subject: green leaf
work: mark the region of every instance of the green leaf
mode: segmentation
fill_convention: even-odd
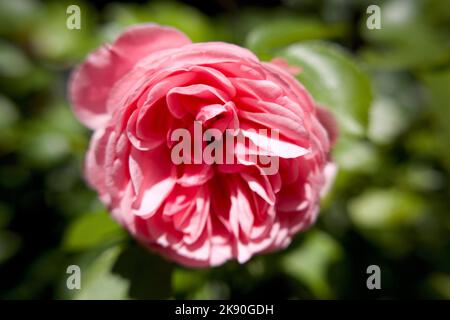
[[[310,231],[302,244],[292,252],[283,257],[282,262],[282,266],[286,273],[306,284],[312,290],[316,297],[323,299],[332,298],[334,292],[327,281],[327,273],[331,264],[339,260],[342,256],[342,249],[336,241],[324,232],[316,231]]]
[[[64,298],[81,299],[164,299],[172,298],[171,282],[172,276],[173,264],[167,262],[157,255],[137,244],[133,242],[126,245],[120,244],[114,244],[102,245],[85,252],[76,263],[80,268],[81,272],[81,290],[68,290],[65,283],[61,283],[60,296]]]
[[[121,246],[113,246],[104,251],[90,264],[86,267],[81,267],[81,289],[74,292],[73,299],[82,300],[87,300],[104,299],[113,300],[126,299],[129,286],[128,281],[119,275],[113,273],[112,269],[121,251]]]
[[[266,23],[255,28],[248,35],[246,41],[246,47],[264,58],[268,54],[272,51],[300,41],[320,39],[326,39],[339,37],[345,34],[346,30],[345,25],[341,24],[331,25],[326,25],[317,20],[302,17],[290,18],[285,17]]]
[[[366,74],[357,65],[351,55],[346,52],[336,45],[329,44],[321,42],[314,41],[291,45],[291,46],[279,51],[279,55],[284,58],[292,65],[299,66],[302,70],[297,77],[300,82],[308,89],[318,104],[322,105],[333,112],[340,126],[341,131],[348,134],[359,136],[364,136],[368,122],[368,113],[372,98],[371,84]]]
[[[188,293],[193,291],[203,284],[206,280],[199,271],[179,268],[175,268],[172,274],[172,287],[175,292]]]
[[[370,189],[351,201],[349,206],[350,218],[357,227],[365,229],[385,229],[410,224],[419,218],[423,208],[423,204],[420,198],[413,193],[396,189]]]
[[[80,217],[71,224],[65,234],[65,237],[63,241],[63,247],[67,250],[73,251],[82,250],[96,246],[109,240],[118,238],[123,234],[119,225],[114,221],[111,218],[105,211],[85,214]]]
[[[418,238],[417,232],[424,223],[423,219],[427,217],[424,213],[427,208],[424,205],[423,199],[416,193],[394,187],[388,188],[371,188],[349,202],[349,216],[354,225],[361,235],[372,243],[382,248],[385,254],[399,258],[409,254],[416,244]]]
[[[113,270],[114,273],[119,275],[129,282],[129,286],[128,297],[135,299],[166,299],[171,297],[172,293],[171,289],[172,273],[174,265],[164,260],[161,257],[138,245],[133,243],[128,246],[122,251],[115,264]]]
[[[22,136],[20,148],[20,153],[26,161],[37,167],[50,167],[73,153],[84,154],[87,142],[86,130],[75,118],[69,107],[66,103],[56,103],[46,107],[40,115],[28,120],[25,124],[26,129],[21,131]]]

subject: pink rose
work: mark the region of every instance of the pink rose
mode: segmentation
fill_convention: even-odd
[[[143,244],[182,264],[190,266],[215,266],[233,258],[243,263],[255,254],[286,247],[296,233],[310,226],[317,217],[320,196],[327,184],[327,176],[332,167],[329,160],[330,146],[335,137],[334,118],[316,106],[307,91],[288,71],[293,71],[280,59],[270,63],[261,62],[250,51],[232,44],[217,42],[193,44],[185,35],[171,28],[148,24],[128,28],[112,45],[106,45],[91,54],[74,72],[69,85],[74,112],[82,123],[94,130],[85,164],[85,174],[91,186],[97,190],[101,199],[109,208],[113,217]],[[212,143],[193,133],[195,124],[220,134],[214,141],[222,141],[228,134],[237,139],[223,151],[233,159],[234,163],[177,162],[172,151],[177,145],[176,130],[182,128],[193,135],[194,150],[192,154],[182,153],[183,160],[192,160]],[[275,172],[265,174],[262,158],[277,164]],[[261,135],[260,129],[276,131],[276,137]],[[237,137],[244,137],[249,144],[238,141]],[[261,156],[256,160],[248,155]]]

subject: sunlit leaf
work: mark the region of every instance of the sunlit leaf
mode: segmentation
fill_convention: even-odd
[[[186,269],[176,268],[172,275],[172,287],[175,292],[183,292],[187,293],[199,287],[201,283],[205,281],[199,273],[194,270],[190,270]]]
[[[90,264],[86,267],[81,268],[81,290],[75,290],[73,299],[82,300],[107,299],[111,300],[126,299],[129,286],[129,282],[119,275],[113,273],[112,269],[121,251],[121,247],[117,246],[113,246],[103,252]]]
[[[403,111],[396,103],[391,100],[383,99],[379,99],[374,102],[371,109],[368,134],[371,140],[378,143],[383,144],[391,142],[401,133],[405,130],[407,124],[406,119],[407,115]]]
[[[413,223],[418,218],[419,218],[423,208],[421,199],[412,193],[395,189],[370,189],[351,201],[349,207],[350,217],[355,225],[362,228],[378,229],[394,227]]]
[[[47,167],[55,164],[71,154],[84,154],[87,144],[87,138],[86,131],[76,119],[67,104],[57,104],[55,105],[47,106],[44,113],[30,120],[24,127],[26,127],[22,134],[22,139],[20,147],[21,154],[26,161],[38,167]]]

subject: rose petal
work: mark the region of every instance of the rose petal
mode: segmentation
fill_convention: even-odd
[[[128,29],[111,45],[106,45],[90,54],[86,61],[78,67],[72,76],[69,87],[70,95],[74,111],[82,123],[93,129],[103,126],[109,118],[109,112],[106,107],[106,102],[111,88],[126,72],[130,71],[137,62],[144,57],[156,51],[182,46],[190,43],[190,40],[182,33],[172,28],[165,27],[149,24],[145,24],[132,27]]]

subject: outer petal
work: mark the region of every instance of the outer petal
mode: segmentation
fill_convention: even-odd
[[[106,102],[110,90],[117,81],[126,73],[131,70],[137,62],[146,56],[157,51],[172,48],[180,47],[190,43],[190,40],[182,33],[174,29],[151,24],[146,24],[132,27],[128,29],[111,45],[106,45],[90,54],[86,61],[78,67],[71,77],[69,90],[70,97],[74,110],[80,121],[90,128],[95,129],[101,127],[109,118],[109,113],[106,107]]]
[[[317,116],[320,122],[326,130],[331,144],[333,146],[336,142],[337,139],[339,135],[339,131],[337,123],[332,113],[323,107],[319,106],[317,106]]]

